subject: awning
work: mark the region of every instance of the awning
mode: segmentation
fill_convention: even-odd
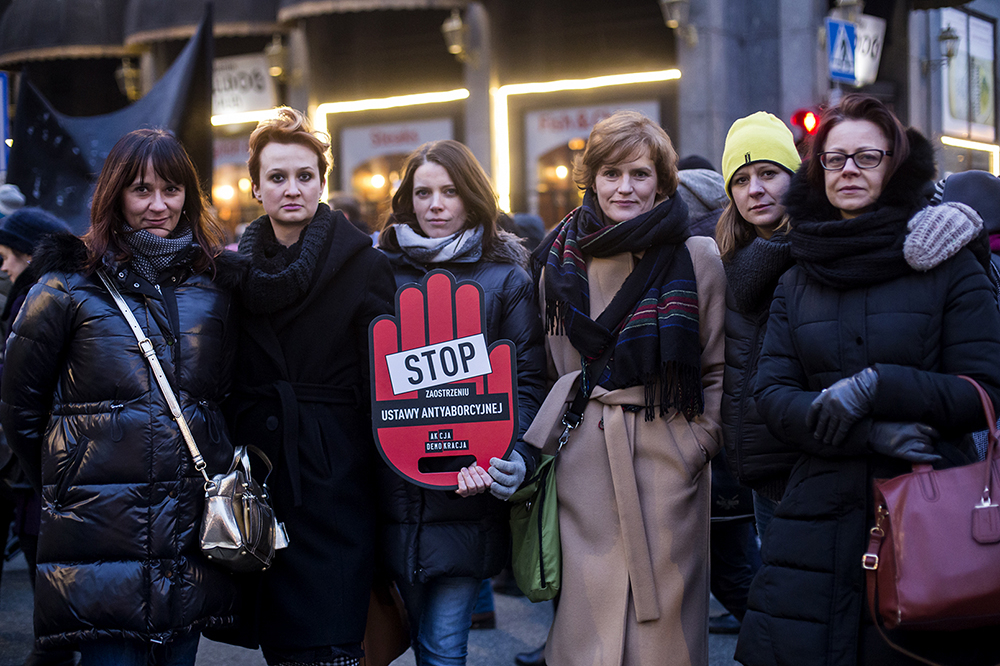
[[[204,12],[205,0],[127,0],[124,22],[124,42],[129,45],[143,44],[171,40],[187,39],[195,33]],[[215,24],[214,37],[227,37],[253,35],[270,35],[280,30],[277,18],[278,0],[227,0],[214,3]]]
[[[461,8],[467,5],[467,0],[280,0],[280,7],[278,11],[278,19],[283,22],[317,15],[339,13],[369,11],[392,10],[445,9]]]
[[[77,58],[114,58],[129,54],[132,50],[124,45],[122,27],[126,0],[63,0],[59,2],[40,2],[36,0],[12,0],[0,20],[0,66],[41,60]]]

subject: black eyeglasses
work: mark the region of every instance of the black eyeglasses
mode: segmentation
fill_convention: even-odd
[[[819,158],[821,165],[825,170],[834,171],[842,170],[846,165],[847,159],[852,159],[859,169],[872,169],[879,166],[884,156],[891,156],[893,151],[886,151],[878,149],[867,149],[850,154],[846,154],[841,152],[826,152],[820,153]]]

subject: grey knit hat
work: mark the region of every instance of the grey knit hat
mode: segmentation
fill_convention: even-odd
[[[26,200],[24,196],[16,185],[8,183],[0,186],[0,216],[7,216],[24,206]]]
[[[69,233],[70,229],[66,223],[54,215],[40,208],[34,207],[23,207],[0,219],[0,245],[4,245],[24,255],[32,255],[36,244],[45,235],[62,232]]]

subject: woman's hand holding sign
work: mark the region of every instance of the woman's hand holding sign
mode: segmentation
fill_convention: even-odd
[[[382,316],[373,322],[370,329],[372,356],[372,415],[376,442],[383,458],[399,474],[423,487],[456,490],[462,497],[477,494],[496,485],[495,495],[503,494],[509,482],[508,475],[525,464],[516,456],[516,463],[503,460],[512,450],[516,431],[516,373],[513,344],[505,340],[486,346],[482,288],[470,281],[457,285],[449,272],[437,270],[427,274],[420,284],[406,285],[397,292],[397,316]],[[486,470],[478,462],[496,458],[505,467]],[[516,467],[511,473],[505,470],[510,464]]]

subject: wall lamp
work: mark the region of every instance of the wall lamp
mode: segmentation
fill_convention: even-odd
[[[689,22],[690,0],[659,0],[659,2],[665,25],[682,37],[690,48],[697,46],[698,38],[696,27]]]
[[[141,81],[141,71],[131,58],[122,58],[120,66],[116,69],[115,74],[116,81],[121,92],[131,102],[137,101],[142,96]]]
[[[960,38],[956,31],[950,26],[946,26],[939,34],[937,38],[939,45],[939,52],[945,57],[938,59],[929,59],[921,61],[922,69],[924,75],[929,74],[932,70],[937,69],[948,63],[956,54]]]
[[[282,41],[281,34],[274,34],[271,42],[265,47],[264,52],[267,62],[269,75],[280,81],[284,81],[286,77],[286,68],[287,50]]]
[[[454,9],[441,25],[441,30],[448,52],[455,56],[458,61],[464,63],[471,62],[474,56],[469,46],[469,27],[463,22],[459,9]]]

